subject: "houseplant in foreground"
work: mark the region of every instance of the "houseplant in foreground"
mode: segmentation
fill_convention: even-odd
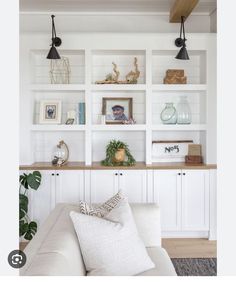
[[[29,204],[28,195],[29,189],[37,190],[39,187],[41,183],[41,174],[38,170],[28,174],[24,173],[19,177],[19,181],[20,185],[19,190],[19,233],[20,237],[24,235],[24,239],[29,240],[31,240],[36,233],[37,231],[37,223],[33,221],[31,221],[27,213],[28,213],[28,202]]]
[[[121,141],[117,140],[111,140],[107,146],[106,149],[106,156],[105,160],[104,160],[100,163],[105,166],[130,166],[135,165],[136,161],[135,160],[131,154],[127,144]]]

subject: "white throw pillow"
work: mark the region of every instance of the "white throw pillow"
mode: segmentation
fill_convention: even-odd
[[[102,218],[83,214],[71,211],[70,214],[72,220],[78,237],[83,258],[88,275],[99,276],[110,276],[135,275],[155,267],[154,263],[151,260],[142,241],[139,236],[127,198],[123,198],[109,213]]]

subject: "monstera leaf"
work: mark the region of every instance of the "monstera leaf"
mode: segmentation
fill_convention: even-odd
[[[29,189],[37,190],[39,187],[41,183],[41,173],[37,171],[32,172],[34,173],[29,173],[28,175],[24,173],[20,176],[19,180],[20,184],[19,205],[19,235],[24,237],[27,240],[31,240],[36,233],[37,231],[37,223],[33,221],[29,222],[29,218],[27,214],[28,212],[28,207],[29,201],[27,195]],[[24,193],[22,193],[22,186],[25,188]]]
[[[28,175],[24,173],[23,175],[20,175],[19,181],[22,186],[26,189],[28,189],[28,184],[27,179]]]
[[[20,219],[22,219],[27,214],[28,210],[28,200],[27,196],[26,196],[22,194],[20,194],[19,197],[19,205]]]
[[[19,235],[22,236],[28,231],[28,223],[23,220],[20,220],[19,225]]]
[[[31,188],[35,190],[37,190],[41,183],[41,176],[40,172],[36,171],[33,171],[35,172],[29,174],[27,178],[27,182],[30,187]]]
[[[37,223],[33,221],[32,221],[28,224],[27,222],[28,227],[26,232],[24,236],[25,239],[27,240],[31,240],[36,233],[37,231]]]

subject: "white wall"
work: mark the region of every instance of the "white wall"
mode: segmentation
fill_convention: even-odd
[[[155,15],[149,14],[137,15],[123,14],[125,15],[117,14],[102,14],[98,15],[88,14],[81,15],[71,14],[66,15],[64,14],[56,14],[56,28],[58,35],[62,32],[121,32],[125,33],[130,32],[150,32],[167,33],[174,32],[179,33],[180,25],[179,23],[169,23],[169,15]],[[51,21],[50,14],[20,14],[20,28],[21,32],[44,32],[51,33]],[[195,15],[190,17],[186,21],[186,32],[197,33],[204,33],[211,32],[211,27],[210,16],[206,15]]]

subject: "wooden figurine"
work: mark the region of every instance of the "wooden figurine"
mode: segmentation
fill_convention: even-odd
[[[126,76],[126,83],[133,84],[137,84],[139,76],[140,76],[140,72],[138,68],[137,59],[135,56],[134,61],[135,71],[130,71]]]
[[[108,74],[104,80],[94,82],[97,84],[137,84],[140,73],[139,69],[138,68],[137,59],[135,56],[134,61],[135,70],[131,71],[125,76],[126,80],[124,81],[119,81],[120,72],[118,71],[117,66],[113,61],[112,65],[113,63],[113,73]]]
[[[111,73],[107,75],[105,80],[100,81],[96,81],[96,84],[114,84],[118,83],[118,81],[120,73],[117,68],[117,65],[113,62],[112,61],[113,69],[113,73]]]

